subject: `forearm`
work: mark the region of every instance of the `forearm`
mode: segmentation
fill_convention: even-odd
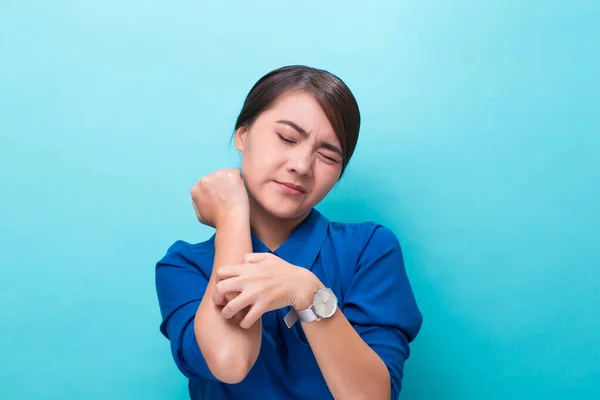
[[[389,400],[391,396],[391,384],[389,372],[384,362],[363,340],[341,311],[338,309],[332,317],[311,322],[302,322],[302,326],[320,369],[331,392],[335,399],[340,400],[350,399]],[[296,305],[295,309],[307,309],[312,302],[311,298],[303,294]],[[303,293],[308,293],[312,290],[322,288],[322,283],[315,277],[315,283],[308,287],[303,289]]]
[[[214,304],[212,295],[216,282],[216,272],[219,267],[242,263],[245,254],[252,252],[249,220],[242,219],[217,228],[215,243],[215,254],[211,278],[197,312],[194,324],[195,336],[201,351],[213,375],[223,382],[236,383],[244,379],[248,372],[255,362],[259,354],[261,341],[261,324],[260,320],[247,330],[240,327],[239,323],[245,315],[247,310],[242,311],[232,319],[224,319],[221,313],[222,307]]]
[[[386,366],[379,356],[364,342],[339,309],[331,318],[301,324],[325,380],[334,398],[340,400],[349,399],[390,400],[391,385],[389,373]]]

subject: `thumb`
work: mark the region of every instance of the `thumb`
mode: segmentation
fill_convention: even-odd
[[[249,253],[244,256],[243,264],[252,263],[259,263],[266,260],[267,259],[273,255],[270,253]]]

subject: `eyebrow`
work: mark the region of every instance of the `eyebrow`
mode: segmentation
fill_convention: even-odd
[[[307,131],[292,121],[286,120],[279,120],[275,122],[282,124],[290,126],[303,136],[308,137],[309,135]],[[328,149],[338,154],[343,160],[344,156],[342,150],[336,146],[331,144],[327,142],[320,142],[321,147]]]

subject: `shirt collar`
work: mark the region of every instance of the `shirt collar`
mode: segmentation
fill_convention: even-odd
[[[294,230],[286,241],[272,253],[290,263],[308,269],[310,269],[316,258],[326,237],[329,220],[313,207],[309,214]],[[269,252],[269,249],[252,233],[252,244],[254,252]]]

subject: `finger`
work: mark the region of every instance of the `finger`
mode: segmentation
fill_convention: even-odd
[[[252,296],[250,294],[242,292],[242,293],[232,300],[228,302],[228,304],[223,308],[221,312],[223,317],[227,319],[231,319],[235,315],[242,310],[252,304],[253,300]]]
[[[238,276],[241,274],[241,270],[239,265],[234,265],[230,266],[223,266],[218,268],[216,273],[218,278],[222,280]]]
[[[239,294],[239,292],[237,293],[229,293],[225,295],[226,302],[222,305],[225,305],[230,301],[236,298]]]
[[[216,289],[220,294],[225,295],[232,292],[242,292],[246,286],[246,282],[244,278],[238,276],[219,281],[216,285]]]
[[[245,254],[243,262],[244,264],[253,263],[259,263],[265,260],[272,255],[270,254],[272,253],[247,253],[249,254]]]
[[[240,323],[240,327],[244,329],[248,329],[252,327],[261,317],[264,314],[265,310],[261,303],[260,302],[253,304],[247,314]]]
[[[213,303],[217,306],[224,306],[227,304],[227,300],[224,294],[223,294],[218,290],[216,284],[211,294]]]
[[[217,306],[225,306],[227,302],[226,299],[227,301],[226,297],[217,290],[213,290],[212,297],[212,299],[213,303]]]
[[[213,302],[216,306],[226,306],[228,302],[232,300],[239,295],[239,292],[222,294],[215,289],[212,294],[212,298]]]

